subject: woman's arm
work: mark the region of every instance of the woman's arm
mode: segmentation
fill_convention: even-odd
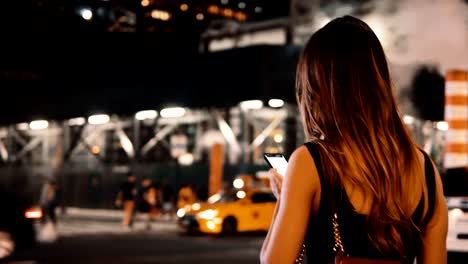
[[[320,189],[320,182],[314,162],[306,147],[302,146],[293,153],[289,161],[288,169],[284,178],[280,196],[276,207],[273,221],[261,251],[261,263],[293,263],[300,251],[305,235],[314,196]]]
[[[438,171],[434,165],[434,169],[436,178],[436,196],[433,215],[426,228],[423,234],[423,246],[422,251],[417,258],[417,263],[422,264],[447,264],[447,254],[446,243],[448,227],[448,210],[443,192],[442,183]]]

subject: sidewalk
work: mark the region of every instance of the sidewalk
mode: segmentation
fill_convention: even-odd
[[[122,219],[123,211],[115,209],[95,209],[72,207],[65,207],[65,215],[60,212],[58,214],[58,218],[71,219],[87,219],[109,221],[121,221]],[[168,222],[176,222],[176,216],[170,217],[166,215],[159,217],[155,217],[155,221]],[[135,220],[143,220],[143,215],[137,212]]]

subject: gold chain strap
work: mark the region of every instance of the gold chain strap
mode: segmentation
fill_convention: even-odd
[[[332,223],[333,227],[334,237],[335,243],[333,249],[336,253],[336,254],[343,255],[345,254],[345,252],[341,238],[339,228],[338,221],[338,217],[336,213],[333,216]]]
[[[303,262],[306,248],[305,244],[302,244],[301,251],[299,254],[300,255],[296,258],[295,263],[300,264],[304,263]]]
[[[335,243],[333,249],[336,253],[338,255],[345,255],[344,247],[341,239],[338,222],[338,217],[336,213],[333,216],[332,223]],[[302,264],[304,259],[306,247],[305,244],[302,244],[301,251],[295,261],[296,264]]]

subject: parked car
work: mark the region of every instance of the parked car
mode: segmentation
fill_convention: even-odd
[[[238,232],[257,231],[267,231],[270,226],[275,206],[276,199],[270,189],[250,189],[248,190],[234,190],[223,195],[219,194],[213,196],[209,198],[207,203],[195,203],[188,207],[179,209],[177,213],[179,220],[179,226],[185,230],[190,231],[198,231],[202,233],[213,234],[233,234]]]
[[[14,254],[14,252],[30,248],[34,245],[36,241],[35,222],[42,218],[42,209],[35,207],[24,197],[15,193],[0,189],[0,260]]]

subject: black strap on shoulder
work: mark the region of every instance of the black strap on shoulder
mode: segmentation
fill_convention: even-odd
[[[328,200],[330,204],[331,211],[335,212],[339,210],[338,207],[342,205],[345,190],[341,184],[339,177],[337,177],[332,183],[329,179],[325,179],[325,177],[322,165],[322,161],[318,150],[319,144],[312,142],[308,142],[304,144],[308,149],[314,161],[320,181],[321,187],[321,192],[322,192],[321,196]],[[328,174],[327,177],[331,177]]]
[[[436,189],[435,174],[433,164],[430,158],[426,152],[422,150],[420,150],[423,154],[424,155],[425,173],[425,177],[428,194],[428,210],[426,215],[424,218],[423,223],[425,226],[432,217],[434,211],[436,194]]]
[[[319,153],[317,149],[318,145],[316,143],[310,142],[308,142],[304,144],[307,148],[313,159],[315,163],[319,177],[321,182],[323,182],[323,175],[322,166]]]

